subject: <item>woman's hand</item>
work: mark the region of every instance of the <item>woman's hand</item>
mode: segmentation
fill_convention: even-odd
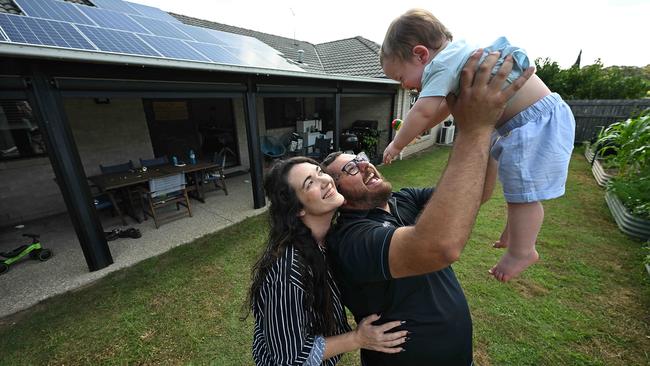
[[[408,331],[404,330],[395,332],[387,332],[401,325],[402,321],[394,321],[375,326],[371,324],[380,318],[380,315],[372,314],[362,319],[354,331],[358,343],[360,348],[387,353],[398,353],[405,350],[401,346],[407,341]]]

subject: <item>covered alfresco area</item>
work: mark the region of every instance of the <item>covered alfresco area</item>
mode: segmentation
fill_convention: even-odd
[[[261,152],[261,136],[279,136],[296,131],[296,120],[320,117],[332,137],[332,150],[339,150],[341,133],[359,119],[374,119],[381,140],[376,146],[380,150],[390,138],[389,123],[394,112],[398,84],[386,79],[219,65],[121,55],[88,53],[72,50],[3,45],[2,50],[7,56],[0,61],[4,75],[0,77],[0,101],[28,106],[30,128],[24,131],[31,142],[39,142],[39,150],[18,148],[8,151],[17,155],[3,157],[0,171],[2,198],[0,227],[9,232],[17,225],[66,212],[89,271],[98,271],[116,262],[114,250],[106,240],[107,224],[96,210],[88,178],[100,173],[99,166],[172,155],[183,156],[190,148],[195,150],[199,159],[208,158],[213,152],[225,147],[234,152],[228,159],[225,171],[230,191],[230,175],[248,173],[248,198],[240,199],[230,195],[225,197],[226,201],[236,201],[242,211],[259,209],[265,205],[262,181],[266,159]],[[282,100],[301,106],[296,114],[280,113],[287,120],[277,121],[277,105],[286,107]],[[174,225],[199,226],[198,218],[191,217],[160,228],[169,235],[175,231]],[[200,208],[204,204],[193,201],[193,209]],[[214,198],[208,197],[206,205]],[[7,245],[17,244],[12,240]]]

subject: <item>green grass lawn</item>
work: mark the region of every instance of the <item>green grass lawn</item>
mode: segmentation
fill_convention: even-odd
[[[540,262],[527,270],[519,279],[503,284],[491,279],[486,272],[499,258],[501,251],[490,247],[491,242],[499,236],[504,223],[505,204],[498,188],[493,199],[482,208],[471,238],[455,270],[466,292],[474,322],[475,360],[480,365],[650,365],[650,280],[642,264],[642,243],[629,239],[618,231],[604,203],[603,192],[596,184],[584,159],[576,152],[571,163],[566,196],[545,203],[546,219],[538,240]],[[266,216],[260,215],[124,270],[112,274],[90,286],[46,301],[26,311],[0,320],[0,365],[55,364],[59,365],[132,364],[178,364],[251,365],[252,319],[240,320],[252,264],[264,244]],[[437,180],[447,160],[448,149],[436,149],[412,159],[397,162],[381,170],[396,188],[407,186],[426,186]],[[342,360],[341,365],[358,365],[358,353],[350,353]]]

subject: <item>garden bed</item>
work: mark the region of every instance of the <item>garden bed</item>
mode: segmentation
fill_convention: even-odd
[[[595,153],[591,147],[591,145],[589,142],[585,142],[584,147],[585,145],[585,150],[584,155],[587,161],[590,163],[592,162],[595,156]]]
[[[604,168],[601,163],[601,160],[597,159],[592,162],[592,173],[597,182],[599,186],[604,187],[607,185],[608,181],[612,179],[616,175],[613,170]]]
[[[631,236],[646,240],[650,240],[650,220],[646,220],[633,216],[625,207],[617,196],[611,192],[607,192],[605,198],[608,206],[620,230],[625,233]]]

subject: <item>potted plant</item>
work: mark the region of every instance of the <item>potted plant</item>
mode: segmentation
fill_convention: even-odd
[[[606,201],[621,231],[633,236],[646,240],[650,238],[650,108],[636,118],[613,124],[604,131],[604,136],[598,141],[603,144],[598,152],[615,152],[606,156],[605,161],[608,166],[615,166],[618,170],[618,174],[609,180],[607,186]]]

